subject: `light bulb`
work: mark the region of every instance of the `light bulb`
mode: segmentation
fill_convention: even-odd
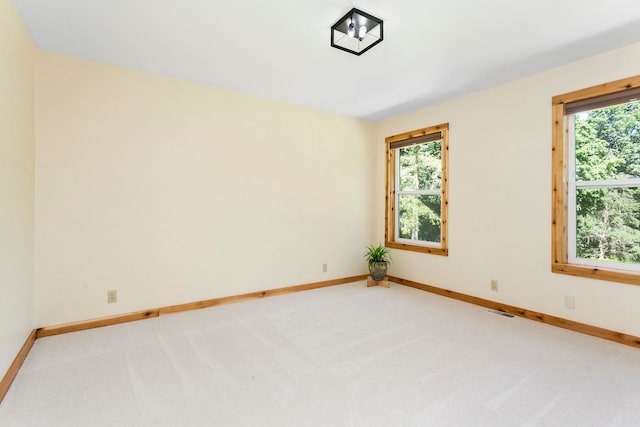
[[[355,25],[353,22],[353,20],[352,19],[348,26],[348,33],[347,33],[349,37],[355,37]]]
[[[358,33],[358,37],[361,42],[365,36],[367,32],[367,30],[366,26],[361,26],[359,29]]]

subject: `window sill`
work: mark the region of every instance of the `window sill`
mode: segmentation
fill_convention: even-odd
[[[448,256],[448,248],[441,248],[425,246],[407,244],[390,241],[386,241],[385,244],[386,247],[397,249],[406,250],[443,256]]]
[[[640,274],[631,272],[626,272],[618,270],[598,268],[598,267],[575,265],[577,264],[570,264],[552,263],[552,273],[565,274],[580,277],[584,277],[593,279],[610,281],[615,282],[636,285],[640,285]]]

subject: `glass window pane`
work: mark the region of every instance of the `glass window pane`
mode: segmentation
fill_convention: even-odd
[[[640,188],[621,188],[603,189],[578,189],[576,196],[576,257],[597,260],[603,260],[633,264],[640,264]]]
[[[608,180],[640,177],[640,100],[574,114],[575,125],[576,179],[584,181]]]
[[[432,190],[441,188],[441,182],[442,162],[441,164],[442,152],[441,150],[442,140],[432,142],[398,149],[399,165],[399,191],[426,190]]]
[[[441,195],[399,195],[398,225],[399,237],[403,239],[440,243],[441,239]]]

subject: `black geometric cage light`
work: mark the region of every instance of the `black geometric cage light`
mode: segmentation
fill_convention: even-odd
[[[336,48],[359,56],[383,40],[383,21],[363,11],[353,8],[331,27],[331,46]]]

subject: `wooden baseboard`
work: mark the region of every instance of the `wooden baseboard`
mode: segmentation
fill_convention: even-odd
[[[45,327],[37,329],[37,338],[41,338],[56,335],[84,330],[140,320],[156,317],[159,317],[158,309],[152,309],[143,311],[135,312],[95,319]]]
[[[0,382],[0,403],[2,402],[10,387],[17,375],[19,370],[24,362],[34,343],[37,338],[35,329],[30,334],[16,357],[1,381]]]
[[[469,303],[485,307],[554,326],[605,339],[618,343],[640,348],[640,337],[626,334],[578,322],[517,307],[457,292],[396,277],[389,276],[389,280],[396,283]]]
[[[199,309],[250,300],[331,286],[358,281],[366,279],[367,275],[359,275],[350,277],[325,281],[280,288],[212,299],[152,309],[136,312],[95,319],[64,324],[45,327],[37,329],[37,338],[39,338],[84,330],[140,320],[146,319],[179,312]]]
[[[315,289],[354,282],[367,279],[367,275],[359,275],[350,277],[325,281],[261,291],[200,301],[164,307],[159,309],[159,315],[165,315],[185,311],[195,310],[210,307],[256,299]]]

